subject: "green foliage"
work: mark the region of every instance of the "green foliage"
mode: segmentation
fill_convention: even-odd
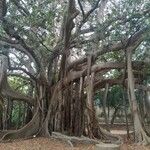
[[[94,27],[94,30],[87,35],[83,34],[79,35],[75,40],[73,36],[71,40],[74,40],[71,44],[77,44],[81,47],[76,49],[77,59],[81,54],[81,50],[84,53],[90,53],[93,51],[101,50],[105,46],[107,51],[114,44],[121,42],[125,39],[130,37],[136,32],[145,27],[149,26],[150,22],[150,14],[148,13],[144,14],[144,12],[150,9],[150,2],[147,0],[120,0],[118,1],[112,0],[114,3],[109,3],[109,8],[107,8],[104,18],[104,22],[100,23],[97,18],[97,10],[91,14],[87,21],[81,30],[83,29],[87,29],[90,27]],[[36,56],[40,58],[41,63],[44,67],[46,73],[49,60],[48,59],[56,44],[60,39],[60,33],[62,25],[63,19],[63,14],[65,13],[67,4],[65,2],[61,3],[56,0],[37,0],[39,1],[31,0],[19,1],[22,7],[26,9],[29,13],[29,15],[25,14],[22,10],[18,9],[16,5],[12,1],[8,1],[8,11],[6,19],[14,24],[15,29],[18,33],[24,40],[26,44],[33,48],[33,52],[35,52]],[[135,60],[139,60],[149,62],[150,39],[148,34],[145,41],[138,47],[134,53],[133,58]],[[9,77],[9,83],[13,89],[25,94],[29,93],[30,82],[18,77]],[[107,102],[109,103],[112,108],[119,104],[122,104],[122,88],[117,85],[109,89],[108,98]],[[124,51],[120,52],[111,52],[104,55],[100,56],[97,63],[102,62],[111,62],[109,61],[125,62],[125,58]],[[19,102],[14,102],[13,110],[12,115],[12,120],[13,124],[20,124],[20,121],[22,121],[22,116],[24,109],[24,104]],[[108,77],[112,79],[121,76],[123,70],[115,70],[115,69],[108,72],[104,75],[104,78]],[[91,9],[96,2],[96,0],[83,0],[82,5],[86,12]],[[100,105],[105,91],[101,91],[96,93],[95,98],[95,105]],[[73,29],[72,35],[82,19],[82,15],[80,13],[75,20],[76,28]],[[7,37],[7,36],[0,24],[0,36]],[[144,72],[145,74],[150,73],[149,66],[146,66]],[[150,82],[150,76],[146,76],[143,82]],[[20,58],[25,59],[23,54],[22,56],[20,52]],[[20,64],[21,68],[23,66],[23,64]],[[21,116],[20,120],[17,119]],[[80,44],[82,42],[85,44]],[[63,48],[61,46],[61,51]]]
[[[13,107],[11,117],[12,126],[14,127],[18,127],[19,128],[22,124],[23,120],[23,116],[25,112],[24,113],[25,109],[25,103],[20,101],[13,101]],[[27,81],[19,77],[9,77],[9,80],[8,80],[11,87],[16,91],[16,90],[21,93],[26,94],[28,94],[30,85],[29,82],[30,81]]]
[[[95,106],[101,106],[102,105],[101,101],[102,103],[103,93],[104,92],[96,92],[94,96],[94,102]]]
[[[11,119],[12,117],[11,121],[13,126],[16,127],[16,126],[19,127],[23,124],[21,124],[23,121],[24,107],[23,103],[22,102],[14,101],[13,106],[12,114]]]
[[[119,104],[123,104],[123,98],[122,87],[118,85],[116,85],[112,86],[109,90],[107,100],[107,106],[109,105],[110,107],[114,107],[118,105]],[[102,104],[102,101],[104,94],[105,91],[103,90],[99,92],[96,92],[94,99],[95,104],[96,106],[100,106],[101,108]]]
[[[8,81],[10,85],[13,89],[25,94],[29,93],[28,92],[28,88],[29,90],[30,85],[29,81],[27,81],[19,77],[10,77],[9,76]]]
[[[112,87],[109,92],[108,99],[110,106],[113,107],[117,106],[119,104],[123,104],[123,98],[122,87],[118,85],[116,85]]]

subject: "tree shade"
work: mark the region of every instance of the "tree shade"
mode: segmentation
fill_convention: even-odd
[[[149,85],[149,64],[150,60],[149,57],[150,53],[149,49],[150,21],[150,3],[145,0],[125,0],[113,1],[103,0],[81,1],[69,0],[51,1],[47,0],[35,1],[30,0],[24,1],[11,0],[7,1],[3,0],[0,3],[0,72],[0,105],[4,108],[0,110],[0,119],[2,122],[0,126],[3,131],[0,135],[1,140],[30,137],[36,135],[49,137],[53,131],[69,135],[78,136],[84,135],[90,137],[117,143],[121,138],[113,135],[101,127],[95,112],[94,103],[94,95],[102,89],[108,89],[103,99],[103,106],[106,107],[106,98],[108,102],[109,89],[115,85],[119,85],[128,95],[129,103],[133,117],[135,133],[135,141],[147,144],[150,142],[149,133],[143,126],[144,122],[141,118],[142,116],[135,93],[135,90],[143,92],[143,104],[147,102],[146,93],[150,90]],[[13,125],[14,111],[18,111],[18,123]],[[113,97],[111,102],[114,107],[117,105]],[[149,116],[149,111],[147,108],[144,113]],[[116,99],[120,96],[120,89],[116,89],[119,95]],[[12,131],[12,128],[17,129]]]

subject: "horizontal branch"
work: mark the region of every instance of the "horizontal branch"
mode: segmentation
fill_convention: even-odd
[[[12,71],[16,70],[21,71],[25,73],[27,75],[32,79],[35,81],[36,81],[36,77],[34,76],[29,72],[25,69],[20,67],[10,67],[9,70],[14,70]]]
[[[15,40],[15,41],[4,37],[0,37],[0,45],[5,46],[10,46],[10,47],[15,49],[26,54],[34,63],[35,61],[29,52],[25,51],[27,50]]]
[[[20,12],[24,15],[30,15],[30,12],[26,9],[20,4],[20,1],[16,0],[10,0],[15,4],[13,5],[17,5],[16,6]]]
[[[20,45],[24,48],[25,52],[30,54],[35,61],[33,62],[35,62],[38,69],[41,68],[41,64],[37,55],[35,52],[33,47],[28,46],[24,39],[20,36],[18,31],[15,30],[15,25],[11,22],[5,19],[3,19],[2,23],[4,31],[11,37],[16,39]]]
[[[100,89],[105,88],[106,83],[110,84],[109,85],[109,86],[118,85],[122,85],[123,81],[122,83],[122,78],[118,78],[116,79],[106,79],[100,80],[94,83],[94,90],[96,90]],[[134,80],[136,85],[137,90],[138,89],[141,82],[140,83],[139,79],[135,78]],[[127,86],[127,80],[124,81],[126,82],[125,86]]]
[[[12,100],[17,100],[26,102],[31,105],[33,106],[34,104],[34,99],[33,98],[20,93],[13,90],[8,86],[5,88],[3,88],[1,93],[3,93],[1,94],[7,97],[11,97]]]
[[[32,81],[30,82],[34,81],[30,78],[22,75],[23,74],[15,73],[7,73],[7,76],[14,77],[22,78],[23,80]]]
[[[146,27],[148,28],[143,28],[143,29],[137,32],[131,37],[122,42],[123,41],[117,42],[119,43],[115,43],[112,45],[108,45],[105,47],[104,47],[92,54],[95,59],[99,56],[110,52],[118,51],[124,49],[125,45],[129,44],[128,45],[128,49],[129,47],[133,47],[135,44],[138,45],[143,41],[145,37],[144,38],[144,33],[145,35],[148,31],[149,33],[150,27]],[[87,61],[87,57],[82,57],[84,58],[81,58],[73,62],[69,65],[67,69],[69,70],[76,67],[78,65],[83,63]]]
[[[83,19],[79,27],[80,29],[84,23],[85,23],[88,18],[94,11],[94,10],[98,8],[99,2],[102,0],[97,0],[96,2],[90,10],[85,14]]]
[[[126,65],[125,63],[121,62],[108,62],[104,63],[96,64],[92,66],[91,67],[91,73],[94,72],[96,73],[99,72],[106,70],[117,69],[123,69]],[[87,76],[87,68],[84,69],[80,71],[70,71],[68,74],[64,79],[63,84],[66,85],[71,82],[78,79],[82,76],[82,77]],[[145,64],[144,62],[140,62],[136,61],[137,62],[133,62],[133,68],[142,68]]]
[[[110,87],[111,86],[118,85],[122,85],[122,83],[121,79],[106,79],[108,80],[104,80],[100,81],[94,85],[94,89],[95,91],[100,89],[105,88],[106,83],[108,83]],[[139,79],[134,79],[135,81],[135,89],[140,89],[144,91],[150,91],[150,87],[146,87],[146,86],[140,84],[138,80]]]

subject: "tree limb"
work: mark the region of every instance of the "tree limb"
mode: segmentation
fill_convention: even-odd
[[[11,0],[17,7],[21,13],[22,14],[25,16],[28,15],[30,15],[29,11],[26,9],[21,5],[19,0]]]
[[[36,81],[36,77],[34,76],[29,72],[25,69],[20,67],[11,67],[8,69],[13,70],[18,70],[22,71],[30,77],[32,78],[30,79],[34,79],[32,80]]]
[[[9,87],[6,88],[8,89],[2,89],[1,93],[2,91],[2,95],[7,96],[5,97],[9,96],[7,97],[11,97],[12,100],[18,100],[26,102],[29,104],[33,106],[34,104],[34,99],[31,97],[21,94],[18,92],[14,91]]]
[[[80,0],[78,0],[78,3],[82,13],[84,19],[85,14],[82,4]]]
[[[148,34],[146,33],[150,31],[150,26],[149,26],[145,28],[144,28],[137,32],[131,37],[127,39],[125,39],[124,43],[128,43],[128,48],[131,47],[136,46],[134,45],[139,45],[143,40],[146,37],[143,35]],[[92,54],[93,55],[95,59],[99,56],[109,52],[116,51],[118,51],[124,48],[124,44],[121,42],[117,42],[119,43],[115,43],[112,45],[108,45],[104,47],[103,47],[99,50]],[[73,62],[68,66],[68,70],[72,69],[72,68],[77,66],[79,64],[83,63],[87,61],[87,57],[83,57],[83,58],[77,60]]]
[[[7,12],[7,9],[6,0],[0,0],[0,20],[3,20]]]

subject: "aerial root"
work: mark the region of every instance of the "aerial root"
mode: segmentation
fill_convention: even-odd
[[[52,132],[52,136],[50,137],[61,140],[67,143],[69,146],[74,147],[74,144],[80,143],[81,144],[100,144],[101,142],[97,140],[92,139],[82,136],[81,137],[69,136],[56,132]]]
[[[30,138],[37,134],[37,133],[39,129],[40,120],[39,117],[39,110],[37,109],[31,121],[24,126],[23,128],[16,130],[7,131],[3,133],[2,134],[0,141],[3,142],[3,140],[8,140],[12,139],[13,141],[13,139],[24,138],[22,139]]]

